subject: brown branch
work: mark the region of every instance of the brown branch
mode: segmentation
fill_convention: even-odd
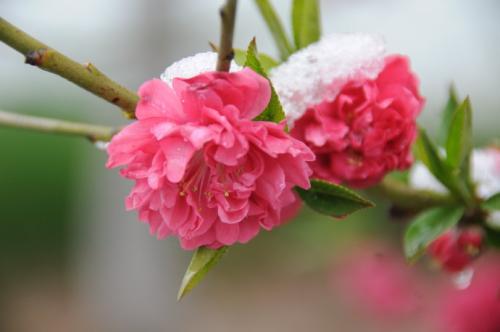
[[[48,133],[70,135],[84,136],[93,142],[100,141],[109,141],[113,135],[117,133],[118,129],[110,127],[74,122],[24,115],[7,112],[0,110],[0,126],[33,130]]]
[[[70,81],[84,89],[114,104],[122,109],[130,118],[134,117],[135,107],[139,98],[135,93],[115,82],[95,68],[92,64],[88,63],[83,65],[76,62],[32,37],[0,17],[0,40],[24,55],[26,63],[33,65],[41,69],[58,75]]]
[[[216,71],[224,71],[228,72],[230,69],[231,62],[234,57],[234,52],[232,47],[237,3],[237,0],[227,0],[225,5],[220,9],[221,25],[221,31]]]

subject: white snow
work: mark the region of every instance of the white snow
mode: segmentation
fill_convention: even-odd
[[[170,65],[159,78],[171,86],[174,78],[191,78],[204,72],[215,71],[217,60],[217,53],[213,52],[203,52],[182,59]],[[243,69],[232,60],[230,71],[237,71]]]
[[[372,79],[376,77],[383,68],[386,51],[385,42],[382,36],[375,34],[353,33],[327,35],[319,41],[291,55],[287,61],[271,70],[270,75],[271,80],[277,92],[286,114],[290,125],[304,113],[308,107],[319,103],[324,100],[333,100],[344,84],[351,80]]]

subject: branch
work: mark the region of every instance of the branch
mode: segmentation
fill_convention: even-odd
[[[93,142],[98,141],[109,141],[113,135],[117,133],[118,129],[110,127],[74,122],[53,119],[30,116],[11,113],[0,110],[0,126],[33,130],[48,133],[69,135],[84,136]]]
[[[415,189],[399,181],[392,179],[386,178],[370,191],[387,199],[394,205],[401,208],[413,210],[420,210],[435,206],[449,205],[457,202],[449,195],[426,190]]]
[[[225,5],[220,9],[221,25],[221,31],[216,71],[224,71],[228,72],[230,69],[231,62],[234,57],[234,52],[232,47],[237,3],[237,0],[227,0]]]
[[[0,17],[0,40],[24,55],[26,57],[25,62],[38,67],[43,70],[56,74],[74,83],[84,89],[120,107],[130,118],[134,118],[135,107],[139,97],[133,92],[115,82],[98,70],[90,63],[83,65],[76,62],[32,37]]]

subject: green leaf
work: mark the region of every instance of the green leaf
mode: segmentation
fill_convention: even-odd
[[[260,62],[258,55],[257,47],[255,38],[253,38],[250,42],[247,48],[245,61],[244,66],[252,69],[259,74],[266,77],[267,79],[267,75],[264,70]]]
[[[285,114],[276,92],[271,82],[267,77],[265,70],[260,62],[257,50],[256,43],[254,38],[250,43],[247,50],[246,56],[246,60],[244,66],[253,69],[254,71],[268,79],[271,87],[271,97],[269,102],[265,110],[261,114],[257,116],[254,120],[259,121],[270,121],[278,123],[284,119],[285,119]]]
[[[500,192],[499,192],[490,197],[485,201],[483,202],[481,206],[485,209],[491,211],[500,211]]]
[[[212,249],[201,247],[196,250],[186,271],[181,284],[178,294],[177,299],[180,300],[198,284],[204,277],[210,269],[216,265],[221,258],[227,251],[229,247],[222,247],[218,249]]]
[[[451,168],[455,170],[460,170],[464,168],[464,162],[468,162],[472,146],[472,113],[469,98],[466,98],[462,104],[453,112],[450,124],[446,144],[446,161]]]
[[[464,207],[437,207],[425,211],[417,216],[412,222],[407,229],[404,236],[404,249],[406,257],[410,262],[414,262],[423,252],[429,244],[444,232],[457,224],[464,212]]]
[[[486,242],[488,246],[500,249],[500,231],[498,230],[493,229],[489,227],[484,227],[485,232],[486,236]]]
[[[432,174],[456,197],[460,199],[469,205],[472,201],[472,196],[465,182],[465,179],[459,179],[459,173],[454,171],[443,159],[439,154],[437,148],[429,138],[424,130],[420,128],[419,132],[419,136],[415,145],[418,158],[424,163]]]
[[[292,7],[292,23],[293,33],[296,49],[300,49],[305,47],[314,42],[318,41],[320,37],[320,23],[319,4],[317,0],[294,0]]]
[[[281,60],[286,60],[291,53],[293,53],[294,49],[287,36],[280,20],[274,9],[268,0],[254,0],[271,33],[274,39],[280,54]]]
[[[442,117],[441,126],[439,134],[439,143],[445,146],[447,140],[452,116],[455,111],[458,107],[459,103],[455,89],[452,84],[449,89],[449,95],[447,103],[442,113]]]
[[[264,53],[259,52],[258,56],[259,60],[260,61],[263,68],[266,72],[267,73],[269,73],[270,69],[271,69],[279,65],[279,62],[270,56]]]
[[[236,63],[237,64],[243,67],[246,61],[246,51],[241,49],[234,48],[233,50],[234,52],[234,60]]]
[[[311,187],[308,191],[297,187],[296,190],[305,203],[317,212],[337,218],[342,218],[360,209],[376,206],[374,203],[364,198],[355,192],[345,187],[339,185],[316,179],[311,179]]]
[[[276,93],[273,87],[271,85],[271,97],[268,105],[265,110],[254,119],[256,121],[269,121],[273,122],[278,123],[285,119],[285,115],[282,106]],[[285,127],[285,131],[287,130]]]
[[[270,56],[266,54],[259,52],[258,57],[260,63],[263,69],[266,73],[266,74],[270,72],[268,71],[279,64],[279,62]],[[237,64],[241,66],[244,66],[246,61],[246,51],[241,49],[234,49],[235,55],[234,59]]]
[[[444,184],[447,185],[447,174],[449,171],[447,167],[438,152],[437,148],[429,138],[424,130],[420,128],[418,138],[416,144],[416,152],[419,159],[424,163],[434,176]]]

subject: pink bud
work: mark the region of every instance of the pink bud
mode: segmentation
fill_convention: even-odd
[[[446,232],[436,239],[428,248],[428,254],[441,265],[444,270],[451,272],[458,272],[462,270],[474,260],[479,255],[483,241],[483,235],[482,230],[475,228],[468,228],[466,229],[455,229]]]

